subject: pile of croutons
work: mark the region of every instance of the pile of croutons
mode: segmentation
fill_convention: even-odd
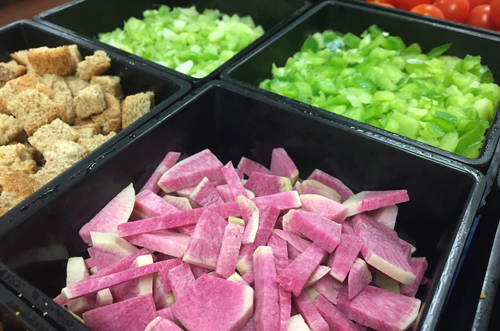
[[[103,75],[111,66],[111,60],[104,51],[97,51],[92,55],[83,59],[76,45],[68,45],[54,48],[43,47],[20,51],[11,54],[12,61],[0,64],[0,216],[46,184],[79,160],[115,135],[154,107],[154,92],[146,92],[124,97],[119,77]]]

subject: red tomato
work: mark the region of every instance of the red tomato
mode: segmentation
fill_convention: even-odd
[[[396,0],[366,0],[366,2],[382,5],[383,4],[389,4],[393,6],[394,7],[396,3]]]
[[[470,4],[470,9],[471,9],[477,6],[482,5],[490,5],[492,0],[468,0],[468,1]]]
[[[444,19],[445,17],[442,12],[439,8],[433,5],[429,4],[420,4],[422,5],[418,5],[411,9],[411,12],[428,16]]]
[[[468,0],[437,0],[432,4],[441,10],[447,20],[455,21],[456,22],[463,23],[466,19],[470,9],[470,4]]]
[[[486,29],[496,30],[495,24],[491,21],[490,16],[491,10],[490,5],[481,5],[472,9],[469,13],[465,22],[467,24]]]
[[[397,8],[410,11],[413,8],[418,5],[423,4],[430,4],[431,2],[431,0],[396,0],[396,8]]]
[[[492,0],[491,3],[491,9],[490,20],[495,24],[497,28],[500,28],[500,0]]]
[[[391,4],[387,3],[378,3],[378,5],[391,8],[395,8],[395,6]]]

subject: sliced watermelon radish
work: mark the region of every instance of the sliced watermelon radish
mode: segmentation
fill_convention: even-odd
[[[251,286],[236,272],[227,278],[228,281],[231,281],[243,286]]]
[[[87,269],[83,257],[72,257],[68,259],[67,269],[67,273],[66,286],[74,285],[80,282],[85,280],[89,278],[89,273]],[[75,299],[66,301],[64,302],[72,312],[79,316],[86,312],[95,308],[96,304],[96,296],[90,293],[89,295]]]
[[[302,205],[302,209],[305,211],[312,212],[319,215],[338,223],[342,223],[347,216],[347,208],[341,204],[333,200],[320,195],[314,194],[301,194],[300,197]]]
[[[317,214],[304,211],[290,210],[284,217],[284,222],[286,222],[320,247],[330,253],[337,247],[340,241],[341,233],[341,225]]]
[[[362,255],[367,263],[377,269],[383,272],[390,277],[404,284],[410,285],[415,280],[415,276],[413,273],[406,256],[403,251],[396,233],[392,230],[374,221],[364,214],[360,214],[353,218],[353,223],[355,231],[359,237],[364,239],[364,244],[361,250]]]
[[[365,261],[361,259],[357,258],[352,266],[348,276],[348,299],[351,300],[367,286],[372,280],[372,276]]]
[[[293,246],[288,243],[287,242],[288,256],[289,260],[294,260],[302,253]]]
[[[213,270],[215,270],[217,265],[217,259],[221,248],[225,227],[229,224],[220,216],[209,209],[205,209],[199,219],[194,232],[189,241],[189,243],[183,257],[183,261],[206,268]]]
[[[303,210],[300,208],[296,210],[291,210],[283,216],[282,223],[282,227],[285,232],[292,234],[299,237],[304,237],[302,233],[296,229],[292,227],[290,223],[289,223],[292,213],[298,210]]]
[[[250,177],[254,172],[258,172],[267,174],[271,174],[271,171],[267,169],[267,168],[256,162],[244,157],[242,157],[237,167],[240,170],[246,175]]]
[[[173,206],[156,194],[149,190],[145,189],[138,194],[135,198],[134,211],[135,215],[142,219],[163,215],[179,212],[180,210]]]
[[[330,275],[340,282],[344,281],[355,260],[364,244],[364,240],[356,236],[349,235],[345,234],[341,234],[341,238],[339,246],[336,249],[330,256],[329,259],[328,264],[331,268]]]
[[[305,288],[303,291],[312,303],[313,300],[314,302],[315,297],[321,294],[313,287],[307,287],[309,288]],[[292,310],[292,315],[295,313],[296,313],[296,309],[292,306],[292,307],[295,312],[293,311]]]
[[[300,195],[301,189],[301,183],[297,181],[293,187],[293,190],[298,192]]]
[[[148,265],[129,269],[112,274],[100,277],[90,278],[77,284],[63,288],[61,292],[66,299],[72,299],[86,295],[91,293],[95,293],[101,290],[144,276],[156,273],[163,269],[170,269],[173,264],[178,263],[177,260],[167,260],[158,262]]]
[[[113,297],[110,290],[108,289],[103,289],[105,290],[98,291],[97,294],[96,299],[96,303],[97,307],[102,307],[107,306],[113,304]],[[70,307],[69,309],[74,312]]]
[[[172,309],[170,308],[162,308],[164,309],[157,310],[158,317],[159,316],[160,316],[173,322],[175,322],[175,318],[172,312]]]
[[[135,201],[135,193],[132,182],[107,204],[102,210],[80,229],[79,234],[84,242],[90,245],[92,244],[90,232],[103,232],[112,233],[117,232],[117,228],[119,224],[127,222],[133,210]]]
[[[279,237],[285,240],[293,247],[301,253],[307,249],[311,244],[312,242],[306,239],[300,237],[289,232],[277,229],[274,229],[273,233],[277,235]]]
[[[239,285],[227,280],[207,275],[203,275],[177,300],[172,309],[175,316],[189,331],[233,331],[240,330],[247,322],[251,316],[253,311],[253,298],[254,292],[251,287]]]
[[[406,296],[413,297],[415,296],[421,283],[423,277],[428,266],[428,263],[425,257],[418,257],[410,259],[410,266],[412,269],[413,275],[414,273],[416,277],[412,284],[408,285],[400,284],[400,290],[401,294]]]
[[[175,300],[172,292],[165,292],[163,286],[161,276],[158,274],[154,274],[153,281],[153,296],[155,304],[157,310],[161,310],[167,308],[171,308]]]
[[[400,294],[400,283],[386,275],[380,271],[376,270],[373,275],[373,284],[377,285],[379,287],[390,291],[395,293]],[[409,285],[404,285],[407,286]]]
[[[292,293],[286,290],[282,287],[278,285],[279,308],[280,313],[279,328],[280,331],[286,331],[288,330],[292,306],[291,301]]]
[[[291,180],[291,185],[294,185],[297,180],[299,176],[299,172],[297,168],[292,160],[288,155],[284,148],[275,148],[272,152],[271,165],[270,167],[271,173],[278,176],[287,177]]]
[[[180,258],[183,257],[190,241],[190,237],[186,235],[172,231],[166,230],[149,233],[144,233],[127,237],[127,240],[132,244],[146,248],[172,256]]]
[[[330,272],[331,268],[327,266],[319,265],[309,279],[305,285],[305,287],[308,287],[313,285],[322,278]]]
[[[339,290],[343,285],[335,279],[329,275],[324,276],[311,286],[329,301],[334,304],[338,303],[337,302],[337,297]]]
[[[199,181],[196,185],[187,187],[183,189],[176,191],[175,194],[180,197],[182,197],[189,198],[190,194],[195,190],[199,183]],[[198,203],[197,205],[199,206]]]
[[[296,309],[300,313],[311,330],[312,331],[329,331],[328,325],[326,322],[316,309],[312,303],[303,291],[300,295],[293,297],[293,302]]]
[[[276,282],[276,272],[274,258],[272,248],[265,246],[260,246],[255,250],[253,263],[255,280],[255,315],[254,320],[257,330],[278,330],[280,322],[280,314],[279,303],[278,286]]]
[[[342,234],[346,234],[354,236],[356,236],[356,233],[353,227],[353,226],[351,218],[347,218],[342,224]]]
[[[170,169],[165,172],[157,184],[167,193],[177,191],[192,186],[197,185],[206,177],[212,182],[223,180],[222,172],[220,171],[223,165],[210,150],[206,149],[179,162]]]
[[[246,197],[249,198],[248,193],[247,195],[246,191],[241,182],[241,179],[236,172],[233,166],[231,160],[229,163],[224,166],[221,170],[228,185],[230,189],[234,199],[236,199],[241,195]]]
[[[261,197],[257,197],[252,200],[260,210],[266,207],[273,206],[277,208],[282,212],[289,211],[287,210],[301,207],[300,197],[296,191],[291,191],[287,192],[283,192],[271,195]]]
[[[360,192],[343,202],[343,205],[348,208],[348,212],[347,216],[351,216],[357,214],[367,211],[375,210],[386,206],[393,205],[409,201],[409,198],[406,190],[390,190],[388,191],[364,191]]]
[[[335,306],[324,297],[320,295],[313,300],[313,305],[329,326],[330,330],[347,331],[359,331],[358,327],[346,316]]]
[[[176,208],[181,211],[185,211],[193,209],[190,204],[188,199],[184,197],[178,197],[174,196],[167,195],[163,196],[163,199]]]
[[[390,291],[369,285],[352,300],[348,300],[347,295],[347,290],[344,286],[339,292],[337,307],[349,318],[360,324],[365,325],[376,330],[387,331],[400,331],[405,330],[416,320],[421,303],[419,299],[409,297],[394,293]]]
[[[121,238],[120,239],[116,233],[107,233],[91,232],[91,239],[93,243],[93,248],[91,246],[92,258],[96,260],[96,265],[98,270],[102,269],[138,251],[138,248]]]
[[[124,301],[129,299],[135,297],[149,293],[153,293],[153,274],[134,279],[124,283],[111,287],[110,290],[115,301],[116,302]],[[134,262],[131,266],[131,268],[137,268],[139,267],[153,264],[153,260],[151,255],[144,255],[136,258]]]
[[[159,275],[162,286],[163,292],[168,293],[172,291],[172,286],[170,282],[169,274],[170,270],[181,265],[182,261],[179,259],[175,259],[173,260],[169,260],[172,261],[169,266],[169,268],[163,268],[163,269],[159,271],[158,275]]]
[[[190,264],[189,263],[192,272],[195,278],[196,279],[197,279],[202,275],[208,273],[212,271],[211,269],[201,267],[196,265]]]
[[[175,165],[181,154],[177,152],[168,152],[163,160],[162,160],[144,186],[140,191],[149,190],[156,194],[159,192],[160,188],[158,185],[158,182],[164,173]]]
[[[309,179],[302,182],[300,189],[300,194],[311,194],[320,195],[332,200],[336,202],[340,202],[341,196],[333,189],[315,180]]]
[[[188,289],[194,284],[195,280],[194,276],[192,272],[188,263],[182,263],[182,264],[169,270],[168,275],[174,296],[177,301],[185,292]]]
[[[100,277],[111,274],[119,272],[130,268],[130,267],[136,259],[138,257],[144,255],[151,255],[150,251],[146,248],[142,248],[136,252],[104,268],[99,270],[88,278],[93,278]],[[153,260],[157,260],[155,256],[152,256]]]
[[[155,231],[171,229],[189,225],[195,225],[200,217],[204,209],[194,209],[192,210],[159,216],[143,220],[132,222],[123,223],[118,226],[118,233],[120,237],[128,237],[134,235],[153,232]]]
[[[268,240],[267,245],[272,248],[273,253],[275,260],[276,270],[277,274],[280,274],[282,270],[288,266],[288,254],[287,243],[284,239],[280,237],[275,233],[273,232]]]
[[[254,275],[254,274],[253,270],[248,272],[243,275],[242,274],[242,279],[246,282],[251,286],[253,286],[255,280]]]
[[[206,176],[193,191],[189,197],[194,201],[202,206],[207,206],[224,204],[225,202],[219,194],[212,183],[211,183]]]
[[[346,200],[355,194],[343,183],[338,179],[316,168],[307,179],[315,180],[331,188],[337,192],[341,197],[340,202],[344,202]]]
[[[383,207],[370,211],[366,212],[366,214],[377,222],[387,226],[388,227],[394,230],[399,207],[396,205],[390,205],[388,206]]]
[[[227,219],[231,216],[234,217],[241,218],[241,212],[239,206],[237,202],[229,202],[231,203],[227,203],[218,205],[213,205],[209,207],[206,208],[208,208],[220,215],[222,218]]]
[[[253,201],[241,195],[238,199],[238,205],[240,209],[243,219],[245,223],[245,228],[244,233],[242,239],[242,244],[254,243],[259,224],[259,216],[260,212],[259,210]]]
[[[124,301],[112,304],[107,306],[94,309],[83,314],[83,319],[86,326],[93,331],[143,331],[152,320],[156,318],[157,314],[155,308],[153,299],[151,294],[147,294],[142,296],[137,297]]]
[[[416,249],[414,246],[404,240],[400,238],[399,237],[399,242],[408,261],[410,261],[412,256],[412,254]]]
[[[288,177],[282,177],[258,172],[254,172],[249,178],[243,187],[253,192],[256,197],[271,195],[277,193],[290,191],[292,190],[292,186]]]
[[[145,331],[182,331],[182,329],[173,322],[160,316],[159,316],[154,319],[154,320],[150,322],[144,330]]]
[[[229,217],[228,224],[225,229],[224,232],[221,249],[218,257],[215,272],[223,278],[229,278],[234,272],[238,258],[244,230],[244,221],[241,219]]]
[[[226,203],[236,201],[234,198],[233,194],[228,184],[224,184],[216,187],[216,190]],[[245,189],[248,198],[251,199],[255,197],[255,195],[249,190]]]
[[[281,272],[275,280],[285,289],[292,292],[297,296],[298,296],[311,276],[324,258],[326,251],[322,249],[314,243],[313,243],[300,255]]]
[[[256,331],[256,329],[254,319],[254,315],[252,315],[245,325],[239,330],[242,331]]]
[[[291,316],[289,322],[287,330],[290,331],[309,331],[311,330],[304,320],[304,319],[301,314],[298,314]]]

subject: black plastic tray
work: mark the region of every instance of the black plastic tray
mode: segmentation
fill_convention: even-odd
[[[188,93],[191,88],[189,83],[167,73],[159,72],[106,50],[112,61],[111,67],[105,74],[120,76],[124,94],[128,95],[146,91],[155,91],[156,107],[97,149],[84,158],[80,163],[91,164],[92,160],[102,158],[105,150],[121,139],[128,136],[133,130],[153,117],[166,107]],[[53,47],[70,44],[77,44],[82,55],[90,55],[100,48],[88,42],[38,23],[26,20],[22,20],[0,28],[0,62],[10,61],[9,54],[16,51],[43,46]],[[15,223],[16,219],[32,214],[35,210],[43,204],[46,196],[56,194],[60,189],[59,185],[51,182],[0,218]]]
[[[35,310],[23,302],[21,298],[17,296],[8,289],[0,284],[0,321],[5,327],[6,331],[12,330],[13,331],[38,330],[55,331],[57,330],[51,325],[41,316],[36,313]]]
[[[425,53],[434,47],[447,43],[454,44],[446,54],[464,57],[468,54],[481,56],[483,65],[488,65],[498,83],[500,80],[500,64],[496,55],[500,53],[500,35],[478,32],[483,29],[471,29],[463,28],[464,25],[402,11],[389,10],[361,1],[337,1],[333,0],[324,2],[316,6],[269,40],[256,51],[238,63],[233,65],[221,74],[222,79],[259,91],[270,97],[283,103],[323,117],[338,120],[374,133],[382,135],[423,149],[437,155],[442,155],[473,167],[486,173],[500,134],[500,118],[498,111],[487,134],[486,139],[479,157],[475,159],[468,158],[436,148],[409,138],[380,129],[274,93],[258,88],[259,83],[266,78],[272,78],[271,71],[272,62],[282,67],[288,58],[298,51],[307,37],[313,33],[330,29],[344,33],[350,32],[358,35],[374,23],[392,35],[401,36],[406,44],[419,43]]]
[[[197,86],[219,77],[220,73],[230,65],[237,62],[244,56],[257,47],[265,40],[294,20],[312,6],[307,0],[264,0],[242,1],[220,0],[150,0],[146,1],[140,0],[75,0],[41,13],[35,16],[34,20],[39,22],[75,35],[89,39],[100,47],[114,50],[119,54],[128,56],[135,61],[144,63],[149,67],[175,75]],[[123,24],[129,17],[143,18],[142,14],[144,10],[157,8],[161,5],[167,5],[171,7],[189,7],[194,5],[200,12],[206,8],[213,9],[218,9],[223,13],[230,15],[235,13],[241,16],[251,16],[256,25],[261,25],[266,33],[204,78],[194,78],[111,46],[100,42],[96,39],[98,33],[112,31],[117,28],[123,28]]]
[[[55,297],[64,285],[67,256],[86,256],[86,246],[78,236],[78,230],[102,208],[107,202],[132,181],[137,189],[142,186],[168,151],[178,151],[188,156],[208,147],[224,162],[238,162],[243,155],[269,166],[272,148],[283,146],[295,162],[302,178],[306,178],[316,167],[339,178],[356,192],[364,190],[408,189],[410,203],[401,204],[396,229],[403,238],[415,244],[418,256],[427,256],[429,268],[426,274],[430,281],[416,294],[423,301],[418,330],[432,330],[437,322],[455,272],[485,187],[484,176],[476,170],[445,158],[431,155],[417,148],[371,133],[354,130],[342,123],[313,116],[254,92],[222,81],[215,81],[202,87],[153,120],[134,131],[132,135],[116,144],[113,152],[104,160],[97,160],[92,170],[82,180],[71,183],[65,193],[46,203],[36,214],[27,217],[13,228],[6,230],[0,225],[0,260],[26,280],[51,297]],[[86,172],[86,167],[78,166],[71,170],[76,174]],[[46,259],[35,257],[48,249],[52,250]]]

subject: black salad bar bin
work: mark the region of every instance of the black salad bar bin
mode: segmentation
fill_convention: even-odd
[[[304,0],[278,0],[274,1],[260,0],[251,1],[209,0],[163,0],[157,1],[125,0],[110,0],[106,1],[94,0],[76,0],[41,13],[35,16],[34,20],[77,36],[84,37],[95,44],[104,49],[111,49],[122,55],[126,55],[135,61],[142,63],[153,69],[169,73],[186,80],[193,84],[198,86],[219,76],[224,69],[240,60],[244,55],[255,49],[264,41],[286,26],[310,8],[311,4]],[[143,19],[143,11],[150,9],[158,9],[162,4],[171,7],[188,7],[195,6],[200,13],[205,9],[218,9],[221,13],[229,15],[237,14],[241,17],[246,16],[251,16],[256,26],[261,25],[266,33],[253,42],[208,75],[202,78],[195,78],[103,43],[96,39],[99,33],[110,32],[118,28],[122,29],[125,21],[132,17]]]
[[[79,229],[128,184],[133,183],[136,192],[142,187],[168,151],[177,151],[185,155],[191,155],[208,148],[224,163],[231,161],[236,165],[243,155],[269,167],[272,148],[283,147],[294,161],[302,178],[306,178],[316,167],[340,179],[354,191],[404,189],[408,191],[410,201],[400,205],[396,229],[400,236],[418,248],[414,256],[425,256],[430,264],[425,276],[429,279],[425,286],[421,286],[417,295],[422,302],[416,330],[434,330],[449,290],[486,185],[484,176],[477,170],[440,156],[432,156],[420,149],[374,133],[368,134],[362,130],[353,130],[350,125],[313,115],[255,92],[220,81],[214,81],[200,88],[114,145],[114,152],[104,159],[97,160],[90,171],[80,164],[71,169],[75,173],[85,173],[85,180],[75,181],[60,195],[44,204],[35,215],[28,215],[14,226],[5,226],[7,222],[0,223],[0,261],[39,290],[33,292],[53,298],[58,295],[65,284],[66,263],[69,256],[87,256],[87,246],[78,235]]]
[[[449,43],[453,45],[445,54],[463,58],[467,55],[480,56],[482,65],[488,66],[497,84],[500,77],[500,66],[496,55],[500,53],[500,36],[481,32],[480,29],[474,30],[468,29],[464,25],[402,11],[390,10],[360,1],[323,1],[269,40],[256,51],[238,63],[233,65],[221,74],[221,79],[240,84],[252,90],[260,92],[282,103],[301,109],[305,112],[330,119],[334,119],[367,132],[383,136],[421,148],[435,155],[441,155],[475,168],[486,174],[500,133],[500,121],[498,113],[493,119],[490,127],[486,132],[486,138],[478,158],[469,158],[378,128],[281,95],[259,88],[259,84],[265,79],[273,78],[271,71],[273,62],[277,67],[283,67],[288,59],[300,50],[308,36],[330,29],[344,34],[351,33],[358,36],[372,25],[376,25],[393,36],[400,36],[407,46],[417,42],[425,54],[435,47]]]
[[[87,165],[92,164],[93,160],[102,158],[106,149],[130,134],[133,130],[156,115],[167,106],[178,100],[182,96],[188,93],[191,88],[189,83],[167,73],[158,72],[114,53],[110,51],[105,51],[111,59],[111,66],[105,75],[115,75],[120,77],[124,95],[130,95],[141,92],[151,91],[155,93],[155,107],[148,113],[121,131],[112,138],[82,159],[81,162]],[[88,42],[38,23],[26,20],[22,20],[0,28],[0,62],[7,62],[11,60],[10,54],[18,51],[45,46],[49,47],[76,44],[83,57],[93,54],[99,47]],[[60,193],[62,187],[51,182],[44,187],[38,190],[21,204],[15,207],[2,217],[11,224],[15,223],[17,219],[32,215],[49,197]]]

